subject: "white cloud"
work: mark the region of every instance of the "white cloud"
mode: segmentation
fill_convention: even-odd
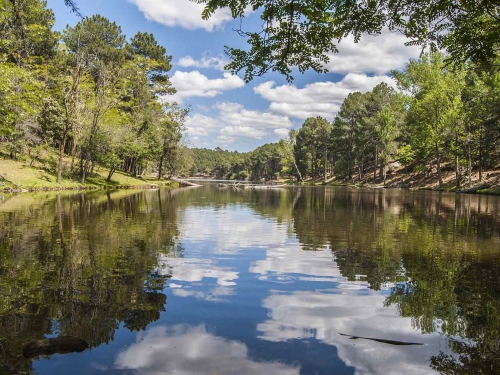
[[[229,136],[225,135],[220,135],[215,138],[216,143],[221,145],[224,146],[230,145],[236,141],[236,138],[234,137]]]
[[[290,130],[285,128],[279,128],[274,130],[274,133],[281,138],[284,138],[288,136]]]
[[[257,139],[261,139],[268,134],[267,132],[261,129],[249,126],[226,126],[220,130],[220,134],[225,135],[236,137],[245,137]]]
[[[394,80],[387,76],[368,76],[364,74],[349,73],[341,80],[337,82],[317,82],[306,85],[303,89],[292,85],[275,86],[275,82],[271,81],[266,82],[259,85],[254,88],[254,92],[260,95],[265,99],[271,102],[270,109],[273,113],[304,119],[308,117],[321,116],[332,120],[340,108],[343,100],[351,93],[357,91],[366,92],[371,90],[375,86],[380,83],[385,82],[390,85],[395,86]]]
[[[271,113],[249,110],[243,108],[240,104],[234,103],[219,103],[217,106],[220,112],[219,117],[227,124],[234,127],[248,127],[262,129],[269,129],[290,128],[294,125],[287,116],[276,115]]]
[[[204,8],[203,4],[199,4],[190,0],[128,0],[136,5],[148,20],[152,20],[169,27],[179,26],[188,29],[196,29],[200,28],[209,31],[222,27],[222,25],[232,19],[231,11],[227,8],[217,10],[208,20],[203,20],[201,15]]]
[[[217,118],[200,115],[195,115],[187,121],[187,134],[191,136],[191,140],[194,141],[193,137],[213,137],[218,145],[226,146],[234,142],[241,137],[255,139],[262,139],[268,136],[277,137],[287,136],[288,129],[292,128],[293,124],[288,117],[271,113],[245,109],[241,104],[230,102],[224,102],[215,104],[214,109],[218,110]]]
[[[186,133],[190,135],[193,139],[200,136],[208,136],[208,132],[212,129],[216,127],[217,123],[217,120],[211,117],[199,114],[195,114],[192,116],[188,116],[185,123],[186,127]]]
[[[239,341],[231,340],[216,336],[208,332],[204,326],[177,325],[168,327],[162,326],[151,328],[145,333],[138,333],[136,343],[119,353],[115,361],[115,366],[119,369],[127,369],[144,375],[179,374],[188,375],[193,374],[219,374],[223,375],[236,374],[247,375],[256,374],[299,375],[300,368],[276,362],[258,362],[249,358],[249,354],[247,346]]]
[[[173,95],[164,97],[164,100],[172,102],[177,101],[178,103],[182,102],[185,98],[194,97],[214,97],[224,91],[232,90],[244,86],[244,81],[240,78],[227,72],[223,73],[223,78],[210,79],[198,71],[194,71],[188,72],[176,71],[171,79],[173,86],[177,89],[177,93]]]
[[[179,66],[186,67],[206,68],[210,68],[223,71],[225,66],[229,63],[228,59],[221,55],[217,56],[203,56],[200,60],[196,60],[192,57],[188,55],[179,59],[177,63]]]
[[[338,45],[339,53],[329,54],[330,60],[326,67],[330,72],[339,73],[368,73],[383,74],[395,69],[401,69],[410,58],[418,58],[420,51],[419,46],[406,46],[403,44],[409,40],[404,35],[384,29],[380,35],[363,35],[359,43],[355,43],[353,36],[349,36],[342,40]]]

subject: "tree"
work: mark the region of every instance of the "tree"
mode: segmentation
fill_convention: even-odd
[[[184,150],[179,143],[182,137],[182,133],[184,129],[184,123],[189,112],[189,108],[182,108],[175,104],[167,108],[166,116],[159,122],[158,133],[160,148],[159,154],[158,175],[158,179],[161,179],[163,171],[163,167],[165,162],[169,165],[171,171],[175,171],[179,163],[183,158],[184,154],[183,153]]]
[[[47,8],[47,2],[38,0],[1,0],[0,5],[0,55],[6,56],[6,61],[14,63],[19,66],[24,66],[25,64],[40,63],[51,58],[54,54],[57,41],[57,33],[52,32],[52,27],[55,22],[54,12]]]
[[[458,119],[461,94],[464,83],[462,70],[452,71],[444,66],[444,56],[438,52],[434,52],[425,55],[419,60],[410,61],[402,72],[393,72],[399,87],[413,97],[409,109],[409,123],[412,128],[413,145],[420,149],[420,154],[427,158],[431,144],[434,153],[437,169],[439,187],[442,187],[442,176],[441,165],[445,143],[449,138]]]
[[[292,128],[289,133],[287,138],[280,140],[278,144],[278,150],[281,156],[282,161],[281,162],[283,166],[282,172],[286,174],[290,174],[295,171],[298,182],[302,182],[303,180],[301,173],[297,165],[294,149],[296,143],[297,131]]]
[[[392,88],[385,83],[381,83],[373,88],[372,92],[369,94],[367,103],[368,109],[367,117],[366,121],[370,129],[368,131],[373,133],[375,148],[374,174],[375,174],[379,159],[381,176],[385,186],[386,180],[386,167],[390,159],[396,155],[398,144],[397,140],[405,117],[405,112],[403,98]]]
[[[335,121],[336,133],[335,142],[342,143],[341,151],[347,163],[347,171],[348,179],[352,180],[352,172],[356,156],[357,155],[361,179],[362,163],[367,144],[367,134],[364,120],[367,112],[366,103],[368,96],[359,92],[355,92],[348,95],[342,104],[336,120]]]
[[[91,18],[87,18],[78,23],[74,28],[68,28],[65,32],[66,36],[65,40],[69,50],[75,53],[82,51],[84,63],[87,67],[94,86],[90,121],[87,131],[85,146],[81,156],[81,182],[84,183],[93,157],[92,153],[97,150],[93,139],[98,132],[102,116],[118,102],[113,97],[113,91],[120,81],[120,69],[125,57],[124,49],[125,37],[121,32],[121,28],[116,24],[99,15],[95,15]]]

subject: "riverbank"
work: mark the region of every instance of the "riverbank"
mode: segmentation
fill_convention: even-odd
[[[367,171],[361,179],[356,175],[350,182],[334,178],[329,178],[325,184],[323,178],[310,179],[303,182],[308,185],[347,186],[362,188],[394,188],[416,190],[424,190],[443,191],[474,194],[496,195],[500,195],[500,169],[483,170],[481,181],[478,172],[472,173],[472,180],[470,186],[464,175],[462,176],[459,189],[456,188],[455,173],[452,166],[444,164],[442,170],[442,177],[443,185],[439,187],[437,175],[437,171],[430,171],[426,174],[422,172],[406,172],[404,168],[400,166],[395,166],[387,175],[385,183],[378,173],[374,176],[373,170]]]
[[[87,190],[110,189],[142,189],[157,188],[161,186],[179,187],[178,183],[167,180],[158,180],[153,178],[135,177],[119,171],[115,172],[110,181],[106,181],[109,171],[106,167],[96,167],[95,173],[87,178],[85,184],[81,184],[78,180],[74,178],[64,177],[59,185],[56,181],[56,174],[48,169],[36,165],[32,167],[25,162],[6,159],[0,159],[0,191],[9,192],[41,191],[62,190]]]

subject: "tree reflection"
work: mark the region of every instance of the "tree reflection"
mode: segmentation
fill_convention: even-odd
[[[21,203],[12,210],[0,213],[0,307],[1,365],[4,371],[31,372],[31,362],[22,356],[22,347],[30,340],[42,338],[46,335],[67,335],[85,339],[92,348],[112,340],[121,323],[130,330],[144,330],[149,323],[157,320],[166,303],[166,295],[161,292],[170,274],[149,272],[156,267],[159,252],[166,254],[170,252],[183,253],[176,243],[178,234],[176,206],[172,204],[167,191],[140,193],[118,192],[106,195],[92,193],[72,195],[54,195],[25,204]]]
[[[402,317],[411,317],[414,327],[424,333],[438,332],[449,337],[449,346],[453,354],[441,353],[431,358],[431,367],[445,374],[488,374],[500,371],[500,282],[499,237],[500,233],[499,200],[489,197],[443,194],[381,191],[360,191],[344,189],[323,190],[315,189],[302,196],[294,213],[294,229],[305,250],[313,250],[330,245],[341,273],[349,281],[366,280],[374,291],[388,286],[390,293],[384,305],[396,305]]]

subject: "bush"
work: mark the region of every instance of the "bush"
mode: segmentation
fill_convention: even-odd
[[[244,170],[243,170],[239,172],[238,177],[241,180],[247,180],[249,178],[249,174],[248,171]]]
[[[347,175],[348,169],[348,164],[346,160],[342,158],[336,161],[334,167],[334,172],[336,176],[340,177],[344,177]]]
[[[170,187],[173,188],[179,188],[180,186],[180,185],[177,181],[173,181],[170,183]]]

